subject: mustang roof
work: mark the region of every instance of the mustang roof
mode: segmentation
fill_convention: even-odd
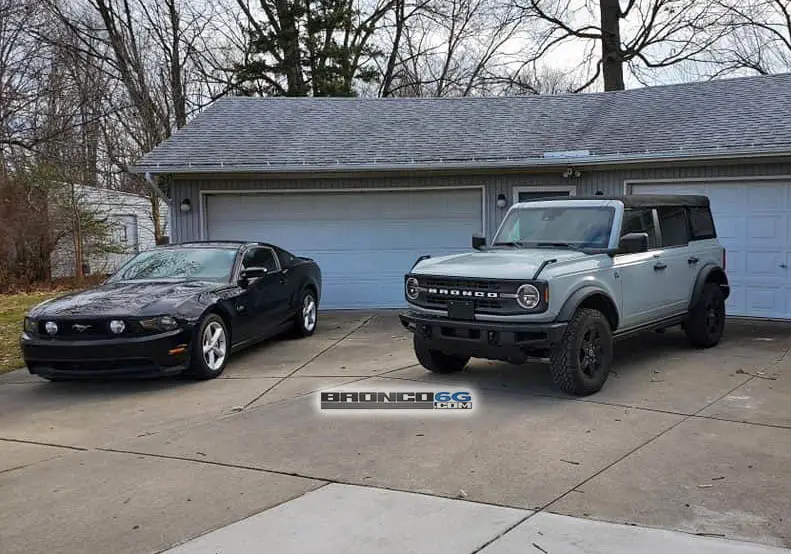
[[[510,168],[688,159],[713,159],[738,156],[791,155],[791,74],[717,80],[601,93],[450,98],[277,98],[226,97],[217,101],[139,161],[134,171],[155,173],[268,172]]]

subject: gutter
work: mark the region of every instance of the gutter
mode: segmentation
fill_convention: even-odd
[[[199,174],[256,173],[309,173],[324,172],[329,173],[378,171],[383,172],[413,171],[474,170],[534,169],[574,166],[579,167],[643,164],[661,162],[665,163],[697,161],[713,161],[738,158],[748,158],[752,159],[785,156],[791,157],[791,151],[787,148],[771,150],[752,148],[703,154],[699,153],[683,154],[672,152],[653,154],[613,154],[594,156],[559,158],[489,159],[449,160],[425,160],[397,163],[325,163],[321,164],[293,163],[255,163],[234,165],[223,162],[201,164],[171,165],[142,165],[131,168],[132,173],[145,173],[147,179],[153,169],[158,173]]]

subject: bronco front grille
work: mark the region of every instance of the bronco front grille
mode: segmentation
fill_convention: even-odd
[[[469,300],[474,302],[475,313],[494,315],[520,312],[514,299],[504,295],[513,295],[519,284],[503,281],[441,277],[418,277],[421,290],[420,296],[415,303],[427,308],[442,310],[447,309],[449,300]]]

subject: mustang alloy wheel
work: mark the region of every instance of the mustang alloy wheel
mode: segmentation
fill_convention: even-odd
[[[185,375],[198,379],[210,379],[216,377],[222,373],[227,363],[230,352],[230,343],[229,334],[225,323],[222,318],[215,314],[209,314],[200,323],[193,341],[190,366]]]
[[[225,359],[227,350],[227,338],[223,326],[218,321],[212,321],[205,327],[202,337],[202,350],[205,364],[210,370],[215,371],[221,368]]]
[[[295,320],[295,335],[302,337],[306,337],[312,335],[316,330],[318,318],[317,310],[318,306],[315,294],[309,288],[302,292],[299,311],[296,315]]]

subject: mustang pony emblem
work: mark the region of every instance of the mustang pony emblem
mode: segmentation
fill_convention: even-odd
[[[91,327],[91,325],[75,324],[71,326],[77,332],[81,333],[83,332]]]

